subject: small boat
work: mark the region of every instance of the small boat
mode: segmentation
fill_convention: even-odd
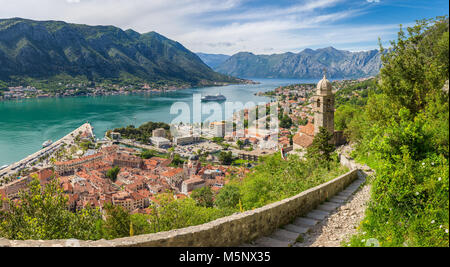
[[[45,148],[51,145],[53,142],[52,140],[48,140],[42,144],[42,147]]]
[[[10,165],[4,165],[0,167],[0,170],[2,170],[8,167]]]
[[[201,98],[201,100],[205,102],[210,101],[226,101],[226,97],[220,94],[218,94],[214,96],[212,95],[208,95]]]

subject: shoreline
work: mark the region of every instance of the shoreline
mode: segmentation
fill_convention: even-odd
[[[261,84],[260,82],[252,81],[254,80],[241,79],[242,83],[220,83],[218,82],[213,84],[199,85],[194,86],[190,85],[183,86],[179,87],[169,87],[166,89],[147,88],[127,90],[120,89],[118,90],[114,89],[94,88],[81,88],[73,89],[61,90],[54,94],[50,95],[48,91],[34,89],[30,89],[27,87],[22,86],[12,87],[9,88],[10,91],[0,91],[4,93],[0,97],[0,102],[7,101],[33,99],[60,98],[72,97],[87,96],[105,96],[124,95],[148,93],[162,93],[173,92],[190,89],[199,88],[218,87],[235,85],[244,84]],[[16,90],[18,95],[15,97],[5,97],[5,92],[16,92]],[[34,93],[38,92],[41,94],[29,96],[23,92],[30,92],[30,91]],[[12,88],[21,88],[19,89],[15,89],[11,91]],[[71,92],[68,95],[66,91]],[[8,93],[9,96],[12,93]],[[76,93],[82,91],[78,94]]]
[[[8,165],[8,167],[4,169],[0,170],[0,174],[4,173],[4,171],[9,170],[10,167],[21,163],[26,158],[35,154],[38,150],[30,151],[31,153],[24,154],[24,155],[13,162],[9,162],[5,161],[4,165]],[[159,97],[161,92],[160,91],[142,90],[131,92],[129,91],[120,93],[118,92],[113,95],[130,95],[130,96],[134,95],[151,94],[155,95],[155,97]],[[10,103],[13,105],[21,103],[27,106],[27,102],[30,101],[30,103],[36,101],[35,98],[23,98],[19,99],[12,99],[16,103]],[[101,95],[97,95],[89,95],[69,96],[73,99],[78,97],[83,98],[89,98],[99,96],[103,97],[104,96],[108,97],[114,94],[105,94]],[[102,136],[109,130],[115,129],[113,127],[103,130],[105,131],[97,131],[95,134],[99,136]],[[175,92],[179,90],[168,90],[164,92]],[[93,120],[87,117],[83,121],[89,120],[89,121]],[[51,139],[55,140],[57,138],[51,138],[50,136],[45,139]],[[192,87],[184,89],[186,90],[195,89]],[[126,123],[120,126],[121,127],[126,127]],[[161,120],[156,120],[154,119],[150,121],[163,121]],[[262,82],[258,82],[258,84],[265,84]],[[68,96],[61,96],[61,98],[66,97],[70,97]],[[268,103],[271,100],[264,101]],[[56,97],[52,97],[50,98],[56,99]],[[39,147],[39,151],[43,149]],[[69,129],[66,133],[72,130]],[[244,86],[246,84],[239,84]],[[201,88],[206,88],[204,87],[198,87]],[[0,105],[2,103],[0,100]],[[5,104],[7,103],[5,100]],[[233,84],[228,84],[231,85]]]
[[[9,165],[5,168],[0,171],[0,179],[7,176],[18,172],[26,168],[27,168],[27,164],[33,163],[33,159],[35,161],[42,157],[46,156],[48,154],[56,152],[63,144],[67,144],[74,141],[72,140],[76,137],[76,133],[88,131],[94,137],[93,129],[89,122],[87,122],[82,125],[58,140],[54,142],[50,145],[35,152],[29,155],[24,158]]]
[[[82,88],[61,90],[53,95],[49,95],[48,92],[40,89],[32,92],[40,91],[40,95],[26,96],[21,95],[17,97],[11,97],[5,98],[5,92],[12,92],[10,91],[2,91],[4,96],[0,95],[0,102],[34,99],[59,98],[74,97],[78,97],[82,96],[86,97],[107,96],[142,94],[157,94],[181,91],[189,89],[227,86],[243,84],[244,85],[256,85],[262,83],[248,79],[239,79],[243,82],[239,83],[223,83],[200,85],[194,86],[168,87],[168,89],[147,88],[127,90],[120,89],[118,90],[114,89],[94,88],[88,88],[80,89]],[[333,82],[356,81],[362,81],[373,78],[373,76],[360,78],[342,78],[334,80]],[[24,92],[30,92],[30,90],[23,86],[9,87],[11,88],[22,88],[18,93],[24,94]],[[271,98],[275,97],[262,92],[254,93],[255,96],[262,96]],[[64,93],[66,91],[75,91],[70,94]],[[304,85],[309,85],[309,83],[298,83]],[[83,92],[79,94],[75,93],[81,91]],[[252,79],[258,79],[257,77]]]

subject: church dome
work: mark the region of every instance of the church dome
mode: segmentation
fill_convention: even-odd
[[[317,85],[317,90],[318,94],[320,94],[330,92],[332,91],[332,87],[331,83],[326,77],[326,75],[325,74],[323,78]]]

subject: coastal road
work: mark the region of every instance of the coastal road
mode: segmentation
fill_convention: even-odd
[[[57,151],[63,144],[69,145],[67,144],[73,144],[75,137],[79,134],[88,131],[94,137],[92,126],[88,123],[86,123],[81,126],[57,141],[53,143],[49,146],[38,151],[33,154],[28,156],[20,161],[12,164],[6,168],[0,171],[0,178],[8,176],[13,174],[27,167],[27,165],[50,153]]]

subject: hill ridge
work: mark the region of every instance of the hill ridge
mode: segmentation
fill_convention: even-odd
[[[214,70],[224,74],[239,77],[268,78],[320,78],[323,74],[323,69],[326,68],[330,77],[345,78],[359,78],[377,75],[381,67],[381,53],[375,49],[366,51],[354,52],[339,49],[329,46],[329,47],[314,49],[307,48],[298,53],[289,52],[274,54],[255,54],[251,52],[239,52],[230,57],[216,66]]]
[[[114,26],[91,26],[83,24],[68,23],[63,21],[40,21],[18,18],[0,19],[0,80],[12,80],[14,76],[44,79],[63,74],[73,76],[86,76],[89,80],[128,77],[145,81],[172,81],[188,83],[195,85],[219,82],[240,82],[237,79],[215,72],[200,60],[198,56],[186,48],[180,43],[172,40],[154,31],[142,34],[131,29],[123,30]]]

